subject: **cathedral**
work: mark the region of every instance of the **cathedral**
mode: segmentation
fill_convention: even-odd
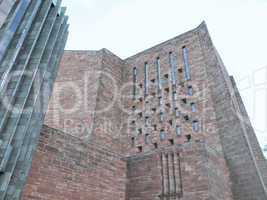
[[[128,58],[122,59],[106,49],[95,51],[73,50],[64,50],[68,35],[68,18],[65,14],[67,8],[61,7],[61,0],[0,0],[0,116],[0,200],[187,200],[267,200],[267,164],[233,77],[229,75],[210,37],[206,23],[202,22],[198,27]]]

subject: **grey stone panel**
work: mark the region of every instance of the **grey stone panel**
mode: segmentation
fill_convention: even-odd
[[[0,199],[20,199],[20,193],[26,181],[31,164],[33,150],[36,146],[38,141],[34,139],[38,137],[42,125],[45,111],[36,109],[41,107],[43,109],[47,107],[47,103],[41,100],[44,89],[48,86],[42,82],[54,81],[52,74],[56,72],[65,46],[67,35],[67,18],[65,15],[65,8],[60,9],[61,0],[52,2],[51,0],[24,0],[18,2],[27,2],[31,5],[25,9],[26,13],[21,14],[21,20],[17,21],[15,12],[22,12],[24,9],[17,10],[20,4],[14,5],[6,22],[0,31],[0,41],[2,36],[8,35],[7,27],[11,24],[17,23],[17,26],[11,39],[9,47],[4,53],[4,59],[1,65],[0,71],[1,81],[1,88],[0,92],[2,96],[9,97],[11,104],[7,107],[2,103],[0,106],[0,114],[1,118],[0,129],[0,153],[1,157],[0,170]],[[11,105],[15,105],[19,109],[27,108],[26,112],[10,112]],[[4,77],[20,69],[20,73],[9,81]],[[28,76],[22,76],[22,72],[29,72]],[[50,70],[50,75],[48,79],[46,78]],[[38,104],[38,102],[45,103],[45,105]],[[46,94],[52,95],[51,91]],[[16,111],[14,107],[12,111]]]
[[[1,38],[0,45],[1,50],[0,53],[0,61],[1,61],[5,53],[5,52],[9,45],[23,17],[26,10],[30,3],[30,0],[22,0],[20,1],[19,1],[18,5],[11,18],[10,21],[5,28],[5,30],[4,34],[2,34],[3,37]]]
[[[11,144],[14,148],[10,158],[9,163],[6,169],[5,168],[5,173],[10,172],[11,176],[12,175],[14,170],[17,159],[19,155],[19,148],[17,148],[19,140],[23,134],[26,128],[26,126],[25,125],[30,118],[30,114],[28,113],[29,114],[19,115],[16,119],[16,123],[12,125],[7,133],[8,134],[3,135],[4,138],[3,141],[7,141],[9,147]],[[51,9],[50,13],[45,23],[45,25],[39,38],[37,43],[37,47],[39,45],[43,46],[43,48],[40,52],[40,50],[35,48],[35,49],[32,55],[34,57],[39,57],[39,63],[41,60],[41,58],[45,47],[48,40],[54,23],[57,15],[58,7],[56,8]],[[15,104],[17,109],[18,108],[22,110],[23,110],[25,104],[31,88],[33,82],[36,77],[27,76],[23,81],[30,81],[29,88],[24,88],[24,90],[28,93],[26,97],[21,98],[21,101],[17,104]],[[36,65],[29,62],[29,64],[27,70],[32,71],[34,71],[33,74],[35,76],[38,69],[38,62],[36,67]],[[17,136],[19,138],[15,140],[14,140]],[[8,122],[10,121],[9,119]]]
[[[43,114],[35,107],[37,110],[33,110],[31,115],[31,119],[28,123],[26,134],[23,140],[22,148],[20,148],[20,152],[19,159],[16,166],[15,171],[12,178],[10,186],[8,190],[8,196],[13,196],[11,197],[18,200],[21,193],[23,187],[26,182],[29,171],[31,167],[32,156],[34,152],[35,147],[37,146],[38,141],[38,137],[42,125],[39,123],[42,119]],[[64,22],[61,26],[60,32],[56,35],[57,42],[54,46],[53,51],[51,51],[51,56],[49,56],[50,62],[44,61],[42,62],[47,63],[48,68],[45,72],[45,74],[50,70],[54,68],[59,68],[51,64],[55,63],[52,57],[59,55],[56,52],[64,48],[64,42],[61,38],[63,38],[63,30],[66,29],[66,17]],[[36,100],[34,104],[40,101],[41,95],[38,95]],[[40,92],[44,90],[44,82],[42,84]],[[32,105],[32,102],[28,102],[30,106],[36,106],[37,105]],[[63,46],[60,46],[61,43]]]
[[[0,127],[0,131],[2,131],[9,116],[10,112],[9,113],[10,107],[11,107],[14,100],[15,95],[17,91],[21,81],[23,77],[22,75],[25,71],[25,69],[29,61],[35,45],[37,41],[43,26],[46,18],[48,14],[49,8],[51,5],[51,1],[44,1],[44,2],[41,9],[37,16],[37,17],[32,26],[29,33],[26,38],[25,42],[22,47],[23,51],[20,51],[18,58],[15,63],[16,64],[12,65],[10,69],[11,73],[13,72],[17,72],[17,76],[12,76],[10,81],[12,81],[16,82],[16,86],[12,92],[11,97],[9,100],[10,103],[9,103],[2,119],[1,118]],[[9,85],[7,81],[4,81],[1,90],[2,98],[5,94],[6,89],[8,89]],[[32,37],[35,36],[35,38]],[[26,59],[23,58],[26,57]]]

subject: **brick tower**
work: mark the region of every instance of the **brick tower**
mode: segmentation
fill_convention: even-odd
[[[65,51],[50,103],[48,113],[32,168],[28,183],[24,191],[25,200],[40,198],[44,200],[52,199],[129,200],[230,200],[267,200],[267,164],[259,145],[233,78],[229,76],[211,40],[205,23],[202,23],[199,27],[124,60],[121,59],[105,49],[98,51]]]

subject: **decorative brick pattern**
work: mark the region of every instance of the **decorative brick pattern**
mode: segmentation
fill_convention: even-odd
[[[234,81],[228,74],[210,38],[206,25],[202,23],[199,27],[170,40],[124,60],[119,58],[105,49],[98,51],[65,51],[45,122],[49,127],[44,126],[42,137],[36,154],[28,184],[24,192],[24,199],[66,199],[97,200],[101,199],[152,200],[266,200],[267,166]],[[62,131],[54,130],[48,127],[55,128]]]

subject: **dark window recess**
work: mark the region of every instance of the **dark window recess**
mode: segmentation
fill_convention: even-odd
[[[141,111],[139,114],[138,112],[138,115],[141,119],[143,115]]]
[[[154,97],[156,97],[156,93],[154,92],[153,92],[150,94]]]
[[[169,74],[164,74],[164,78],[167,79],[169,78]]]
[[[142,128],[138,129],[138,134],[142,135],[140,134],[142,134],[142,129],[140,129]]]
[[[192,137],[191,137],[190,133],[189,135],[186,135],[187,142],[190,142]]]
[[[142,88],[143,86],[142,82],[141,84],[140,82],[139,87]]]
[[[156,79],[151,79],[151,83],[155,83],[156,81]]]
[[[135,138],[133,136],[131,139],[131,146],[134,147],[135,145]]]
[[[162,131],[161,129],[160,134],[160,140],[162,141],[166,139],[166,134],[163,129]]]
[[[178,68],[178,72],[181,73],[183,72],[183,69],[182,68]]]
[[[157,125],[155,123],[153,126],[154,131],[158,130],[157,129]]]
[[[167,108],[171,108],[171,104],[170,103],[166,103],[165,105]]]
[[[168,123],[172,126],[173,125],[173,121],[171,120],[169,120]]]
[[[170,89],[168,87],[163,90],[167,93],[171,92],[170,91]]]
[[[154,143],[154,148],[157,149],[158,148],[158,144],[156,143]]]
[[[136,125],[134,124],[137,122],[133,121],[131,123],[132,125]]]
[[[156,113],[157,108],[156,110],[156,108],[153,108],[151,109],[153,113]]]
[[[169,141],[170,145],[174,145],[174,140],[173,139],[169,139]]]
[[[136,106],[132,106],[132,110],[135,111],[136,110]]]
[[[137,148],[139,153],[141,153],[143,150],[142,146],[140,146]]]
[[[189,121],[189,116],[187,115],[185,115],[184,118],[186,121]]]
[[[185,98],[183,98],[182,101],[184,104],[187,104],[187,99]]]

